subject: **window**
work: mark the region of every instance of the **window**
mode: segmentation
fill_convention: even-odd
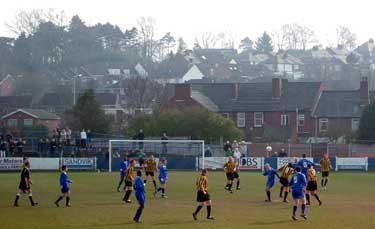
[[[264,125],[264,120],[263,113],[261,112],[255,112],[254,115],[254,127],[262,127],[263,123]]]
[[[10,119],[7,121],[8,127],[17,127],[17,119]]]
[[[298,126],[304,126],[305,124],[305,115],[303,114],[298,114]]]
[[[351,127],[352,125],[352,130],[357,130],[359,127],[360,119],[358,118],[353,118],[352,120]]]
[[[222,113],[222,116],[225,118],[229,118],[229,113]]]
[[[324,118],[323,119],[319,119],[319,131],[322,132],[327,132],[328,130],[328,119]]]
[[[289,126],[290,124],[290,120],[289,122],[290,118],[289,115],[285,114],[282,114],[281,117],[281,126]]]
[[[32,126],[33,124],[33,119],[24,119],[23,122],[24,126]]]
[[[246,125],[246,120],[245,113],[241,112],[242,113],[237,113],[237,127],[245,127]]]

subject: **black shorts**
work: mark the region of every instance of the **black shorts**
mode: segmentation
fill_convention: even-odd
[[[233,172],[233,176],[236,180],[237,179],[240,177],[238,172]]]
[[[144,159],[140,159],[142,158],[138,159],[139,164],[141,167],[144,163]]]
[[[205,202],[210,200],[210,195],[206,192],[207,193],[203,193],[203,191],[198,191],[197,194],[197,202]]]
[[[328,177],[329,175],[329,171],[322,171],[322,177]]]
[[[234,173],[232,172],[227,172],[226,174],[227,180],[229,180],[233,181],[234,177]]]
[[[24,192],[28,191],[28,190],[31,188],[27,186],[26,183],[21,181],[19,185],[19,189],[23,191]]]
[[[148,171],[145,172],[146,176],[150,176],[154,177],[154,172]]]
[[[281,177],[280,180],[280,184],[285,187],[288,187],[289,186],[289,182],[288,179]]]
[[[307,188],[305,188],[309,191],[317,191],[317,182],[315,181],[309,181],[307,184]]]
[[[132,187],[133,186],[132,181],[126,181],[125,179],[125,187]]]

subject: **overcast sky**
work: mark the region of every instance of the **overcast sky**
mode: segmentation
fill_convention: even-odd
[[[153,17],[156,21],[157,36],[161,36],[166,32],[171,32],[174,37],[183,37],[191,48],[194,38],[203,33],[210,32],[216,33],[221,32],[230,33],[238,41],[247,35],[253,40],[265,30],[271,32],[281,27],[281,25],[294,22],[308,27],[315,31],[320,42],[326,46],[329,42],[336,43],[336,28],[341,25],[346,26],[357,35],[358,44],[366,41],[371,37],[375,37],[375,27],[372,23],[375,7],[375,0],[343,0],[339,1],[329,0],[198,0],[93,0],[13,0],[10,1],[2,1],[0,11],[0,36],[12,36],[5,24],[13,19],[17,11],[43,8],[44,9],[52,8],[65,11],[68,17],[78,14],[88,25],[93,25],[99,22],[103,23],[108,22],[118,25],[124,30],[136,25],[138,17]]]

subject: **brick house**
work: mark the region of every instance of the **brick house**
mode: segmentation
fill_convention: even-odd
[[[305,137],[312,136],[314,132],[314,122],[311,113],[318,98],[323,88],[321,82],[290,82],[284,79],[274,78],[272,82],[262,83],[233,83],[211,84],[178,84],[174,85],[174,94],[171,96],[166,108],[171,108],[204,107],[212,111],[217,112],[233,120],[238,128],[242,130],[246,139],[251,141],[263,137],[267,137],[273,141],[288,141],[295,142],[298,137]]]
[[[51,113],[44,110],[32,109],[19,109],[5,115],[1,117],[4,126],[8,128],[20,129],[24,127],[29,127],[35,125],[42,125],[48,128],[49,134],[54,130],[59,127],[61,119],[56,115]]]
[[[370,103],[370,94],[368,80],[365,77],[361,79],[359,90],[335,90],[329,91],[327,90],[322,92],[313,110],[312,115],[314,119],[314,136],[321,137],[326,137],[331,129],[344,134],[358,129],[361,115],[364,107]],[[375,94],[372,90],[371,94]]]

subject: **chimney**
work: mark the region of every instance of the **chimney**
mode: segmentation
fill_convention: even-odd
[[[177,100],[181,100],[190,99],[191,97],[191,84],[175,84],[175,99]]]
[[[365,106],[369,104],[369,93],[368,78],[366,77],[362,77],[360,84],[360,104],[361,106]]]
[[[237,99],[238,95],[238,84],[236,83],[232,83],[231,88],[232,95],[232,99]]]
[[[282,80],[279,78],[273,78],[272,81],[272,94],[273,98],[275,98],[279,99],[281,97],[282,91]]]

